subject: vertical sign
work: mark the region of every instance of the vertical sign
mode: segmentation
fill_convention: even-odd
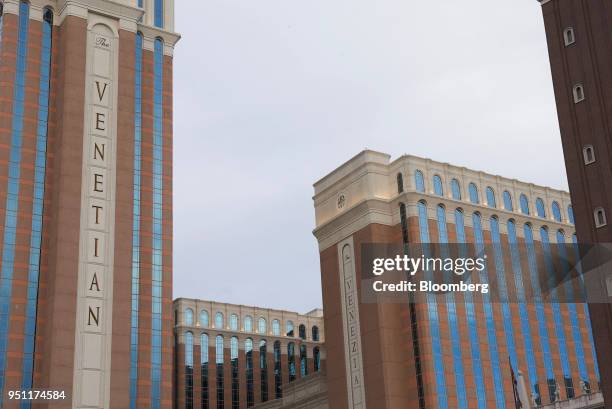
[[[73,408],[109,408],[111,330],[114,233],[116,122],[117,39],[112,28],[116,23],[103,17],[90,14],[88,19],[85,111],[80,236],[80,250],[75,352],[75,371],[73,385]]]
[[[349,407],[351,409],[366,409],[363,374],[362,351],[361,345],[357,286],[356,279],[354,259],[353,241],[352,237],[338,244],[339,258],[340,281],[342,297],[342,303],[343,325],[345,348],[346,372]]]

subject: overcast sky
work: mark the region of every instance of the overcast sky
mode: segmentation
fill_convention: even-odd
[[[366,147],[396,156],[407,153],[557,188],[567,188],[540,6],[536,0],[436,0],[176,0],[176,27],[183,37],[175,50],[174,71],[174,168],[174,297],[191,297],[304,312],[321,306],[319,258],[314,235],[313,183]]]

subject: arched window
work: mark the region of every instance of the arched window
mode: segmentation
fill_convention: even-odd
[[[537,198],[536,201],[536,206],[537,216],[541,218],[545,218],[546,216],[546,211],[544,203],[542,199],[541,198]]]
[[[607,221],[605,211],[602,207],[597,207],[594,212],[594,216],[596,228],[604,227],[607,223]]]
[[[200,336],[200,349],[201,379],[201,395],[202,407],[207,408],[209,407],[209,364],[209,338],[207,334],[203,333]]]
[[[304,340],[306,339],[306,329],[305,325],[301,324],[299,326],[299,337]]]
[[[583,148],[583,157],[585,165],[593,164],[596,160],[593,145],[585,145]]]
[[[399,173],[398,173],[396,178],[397,182],[397,187],[398,193],[402,193],[404,190],[403,180],[403,176],[401,172]]]
[[[215,356],[215,360],[217,364],[223,364],[224,360],[224,339],[222,335],[218,335],[217,337],[216,335]]]
[[[258,333],[261,334],[265,334],[267,329],[266,321],[265,318],[261,317],[260,317],[258,321]]]
[[[443,196],[444,192],[443,191],[443,185],[441,177],[439,175],[435,175],[433,178],[434,189],[434,193],[439,196]]]
[[[475,183],[470,183],[468,188],[469,192],[470,201],[475,204],[478,204],[479,202],[479,196],[478,189]]]
[[[289,382],[295,381],[296,377],[295,356],[295,345],[293,342],[289,342],[287,347],[288,363]]]
[[[260,383],[261,401],[265,403],[268,399],[268,388],[267,353],[267,346],[265,340],[261,340],[259,348],[260,364]]]
[[[273,345],[274,353],[274,367],[275,389],[275,399],[279,399],[282,398],[282,372],[281,345],[280,341],[275,341]]]
[[[248,316],[245,316],[243,325],[244,327],[244,331],[247,332],[253,332],[253,321],[251,316],[247,315]]]
[[[505,210],[509,211],[513,211],[513,205],[512,198],[511,194],[507,191],[504,191],[503,194],[504,206]]]
[[[238,331],[239,327],[239,322],[238,315],[236,314],[231,314],[230,317],[230,329],[233,331]]]
[[[225,407],[224,404],[224,352],[224,340],[223,336],[219,335],[216,338],[215,352],[216,368],[216,388],[217,408],[221,409]]]
[[[425,191],[425,186],[424,179],[422,171],[418,170],[416,170],[415,175],[415,181],[416,191],[422,193],[426,192]]]
[[[185,311],[184,315],[185,315],[184,319],[185,321],[185,325],[190,326],[194,325],[193,324],[193,316],[194,314],[192,309],[191,308],[187,308]]]
[[[563,31],[565,47],[575,43],[575,35],[574,30],[572,27],[568,27]]]
[[[319,347],[315,347],[313,350],[313,351],[314,371],[316,372],[320,371],[320,349]]]
[[[489,186],[486,190],[487,202],[487,204],[489,207],[496,208],[496,201],[495,194],[493,188]]]
[[[239,409],[240,404],[239,391],[239,366],[238,362],[239,352],[239,342],[237,337],[231,337],[230,342],[231,384],[232,409]]]
[[[530,213],[529,208],[529,204],[527,196],[525,194],[521,194],[520,197],[520,202],[521,212],[524,214],[529,215]]]
[[[217,312],[215,316],[215,328],[219,329],[223,329],[224,327],[224,318],[223,313],[219,312]]]
[[[318,342],[319,340],[319,330],[318,326],[313,326],[312,329],[312,341]]]
[[[251,338],[247,338],[245,341],[246,370],[246,381],[247,403],[247,407],[254,406],[254,377],[253,354],[253,342]]]
[[[552,206],[552,211],[553,217],[555,221],[560,222],[562,221],[562,216],[560,206],[558,202],[557,201],[553,201]]]
[[[585,99],[585,95],[584,88],[582,84],[577,84],[573,87],[573,91],[574,101],[575,103],[579,103]]]
[[[286,322],[286,336],[290,337],[294,337],[294,325],[292,321],[290,320]]]
[[[404,203],[400,203],[400,220],[402,232],[403,245],[407,245],[409,241],[408,231],[407,218],[406,207]]]
[[[573,209],[572,205],[569,205],[567,209],[568,215],[568,219],[571,224],[575,224],[574,217]]]
[[[272,331],[274,336],[280,336],[280,322],[278,319],[274,319],[272,322]]]
[[[204,310],[203,309],[200,313],[200,326],[204,327],[208,327],[209,325],[209,316],[208,311]]]
[[[460,185],[457,179],[452,179],[451,183],[451,187],[452,197],[455,200],[461,200],[462,196],[461,197],[461,192]]]
[[[301,344],[300,347],[300,369],[301,377],[304,377],[308,375],[307,358],[307,348],[305,344]]]
[[[189,409],[193,409],[193,363],[193,332],[186,332],[185,335],[185,408]]]

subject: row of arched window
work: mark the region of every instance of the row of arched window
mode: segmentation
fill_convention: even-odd
[[[240,331],[240,320],[237,314],[231,313],[229,320],[229,329],[233,331]],[[184,324],[188,326],[194,325],[194,310],[190,308],[186,308],[184,314]],[[253,332],[253,326],[254,322],[252,316],[248,315],[244,317],[242,330],[245,332]],[[222,329],[225,328],[225,321],[223,312],[217,312],[215,315],[214,328]],[[268,330],[267,325],[267,320],[263,317],[259,317],[257,321],[257,333],[262,334],[266,334]],[[199,320],[199,325],[203,327],[210,327],[208,310],[201,310]],[[282,336],[295,337],[294,321],[288,320],[285,326],[285,332]],[[281,321],[275,318],[272,322],[271,334],[275,336],[281,336]],[[303,340],[307,340],[307,327],[303,324],[298,325],[298,337]],[[316,342],[320,341],[320,333],[317,325],[311,327],[311,340]]]
[[[194,382],[193,377],[194,355],[194,335],[190,330],[184,333],[185,351],[185,401],[187,407],[193,407]],[[224,352],[225,340],[222,335],[216,335],[215,342],[216,392],[216,409],[225,409],[224,381],[223,366],[225,362]],[[201,333],[200,338],[200,349],[201,383],[200,387],[202,407],[210,408],[208,369],[209,365],[209,334]],[[238,337],[231,337],[230,342],[231,387],[231,408],[240,408],[239,372],[240,370],[239,347]],[[254,385],[254,346],[252,338],[247,338],[244,342],[245,359],[243,364],[246,377],[246,399],[247,407],[255,406]],[[259,359],[257,363],[259,368],[261,402],[268,402],[268,350],[267,341],[262,339],[258,344]],[[282,347],[280,341],[274,341],[272,355],[274,363],[272,376],[274,380],[274,396],[277,400],[282,397]],[[289,382],[296,380],[296,347],[294,342],[288,342],[287,347],[287,371]],[[300,344],[299,349],[299,367],[301,378],[308,375],[308,352],[306,344]],[[313,366],[315,372],[320,371],[320,347],[315,347],[312,352]]]
[[[487,186],[485,190],[484,204],[492,208],[498,208],[497,197],[495,191],[491,186]],[[479,189],[475,183],[471,182],[468,186],[468,198],[471,203],[476,204],[481,204],[481,199]],[[450,183],[450,197],[455,200],[462,200],[462,193],[459,179],[453,178]],[[502,194],[502,199],[503,209],[507,211],[514,212],[515,208],[512,195],[508,190],[504,190]],[[444,196],[444,184],[440,175],[436,174],[432,177],[433,193],[438,196]],[[526,215],[531,215],[531,208],[527,194],[521,193],[519,197],[519,206],[520,212]],[[424,173],[420,170],[415,170],[415,183],[416,191],[422,193],[426,193]],[[551,214],[551,218],[557,222],[563,222],[563,217],[562,210],[559,202],[553,201],[550,208]],[[535,216],[542,218],[547,218],[547,208],[543,199],[538,197],[535,202]],[[403,175],[399,172],[397,176],[398,193],[404,192],[403,181]],[[567,221],[574,225],[574,218],[572,205],[568,205],[567,210]]]

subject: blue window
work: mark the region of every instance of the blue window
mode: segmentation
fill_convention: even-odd
[[[569,205],[567,209],[568,213],[568,219],[571,224],[575,224],[574,218],[574,214],[572,205]]]
[[[295,345],[293,342],[289,342],[287,347],[288,363],[289,382],[295,381],[296,377],[295,355]]]
[[[280,336],[280,322],[278,319],[274,319],[272,323],[272,331],[274,336]]]
[[[289,320],[286,324],[286,335],[289,337],[294,337],[294,326],[293,322]]]
[[[541,218],[546,218],[546,212],[545,205],[542,199],[541,198],[537,198],[536,201],[536,208],[537,216]]]
[[[263,334],[265,334],[267,330],[267,327],[265,318],[261,317],[260,317],[258,321],[258,333]]]
[[[529,202],[527,197],[525,194],[521,194],[520,197],[520,202],[521,212],[526,215],[529,215],[530,213],[529,206]]]
[[[425,186],[424,179],[422,171],[418,170],[416,170],[415,175],[415,181],[416,191],[422,193],[426,192],[425,191]]]
[[[224,317],[223,313],[219,312],[218,311],[215,315],[215,328],[219,329],[223,329],[224,327]]]
[[[320,369],[320,349],[319,347],[315,347],[313,350],[314,370],[316,372],[318,372]]]
[[[555,221],[560,222],[562,221],[561,209],[558,202],[556,201],[555,200],[552,204],[552,211],[553,217]]]
[[[452,179],[451,184],[452,198],[455,200],[461,200],[462,196],[461,197],[461,192],[460,185],[457,179]]]
[[[224,362],[224,340],[223,336],[219,335],[217,337],[216,335],[215,355],[215,359],[217,364],[223,364]]]
[[[489,294],[482,294],[485,319],[485,324],[489,347],[489,353],[491,362],[496,404],[498,408],[505,408],[505,402],[502,369],[502,363],[500,360],[493,310]],[[475,246],[478,254],[484,253],[484,239],[481,215],[478,213],[473,213],[472,220],[475,242]],[[480,283],[488,283],[488,274],[486,269],[479,273]]]
[[[470,183],[468,188],[469,192],[469,195],[471,203],[477,204],[480,202],[479,197],[478,189],[475,183]]]
[[[312,341],[318,342],[319,340],[319,330],[318,326],[313,326],[312,329]]]
[[[306,339],[306,329],[305,325],[301,324],[300,324],[298,328],[299,334],[299,338],[300,338],[304,340]]]
[[[527,308],[521,261],[522,257],[522,253],[519,248],[519,243],[517,238],[516,223],[510,219],[507,223],[509,248],[510,250],[514,281],[518,304],[521,331],[524,344],[531,395],[535,396],[540,402],[537,369],[532,335],[531,332],[529,312]]]
[[[164,26],[164,1],[162,0],[155,0],[154,5],[154,24],[156,27],[163,28]]]
[[[275,399],[279,399],[282,398],[282,358],[281,345],[280,341],[275,341],[273,346],[274,352],[273,350],[274,358],[274,367],[275,389]],[[279,332],[280,330],[280,324],[279,326]]]
[[[507,191],[504,191],[503,193],[504,209],[508,211],[513,211],[513,203],[511,194]]]
[[[230,329],[233,331],[238,331],[239,326],[239,322],[238,315],[236,314],[231,314],[230,317]]]
[[[217,405],[217,409],[225,409],[224,398],[225,400],[224,385],[224,340],[223,336],[219,335],[216,338],[215,352],[216,368],[216,389]]]
[[[208,311],[204,310],[203,309],[200,313],[200,325],[203,327],[208,327],[209,325],[209,316]]]
[[[162,357],[162,311],[163,251],[163,222],[162,218],[163,198],[163,78],[163,43],[159,38],[154,41],[153,94],[154,105],[153,114],[153,155],[152,166],[153,180],[152,189],[153,195],[152,229],[154,233],[152,239],[152,293],[151,356],[151,409],[160,409],[161,403],[161,383],[162,377],[161,373]]]
[[[439,406],[444,408],[448,406],[448,400],[441,339],[441,332],[437,304],[435,295],[427,292],[427,307],[429,319],[432,345],[433,363],[436,381],[436,388]],[[419,226],[420,240],[423,245],[423,249],[426,257],[428,256],[429,250],[427,243],[430,243],[427,208],[427,204],[420,200],[417,205],[419,221]],[[427,280],[433,280],[433,272],[427,271]]]
[[[307,349],[305,344],[301,344],[300,347],[300,369],[301,377],[304,377],[308,375],[307,358]]]
[[[247,315],[244,319],[244,331],[247,332],[253,332],[253,321],[251,316]]]
[[[260,364],[260,397],[262,402],[266,402],[268,399],[268,378],[267,355],[267,345],[265,340],[261,340],[259,348]]]
[[[397,187],[398,193],[402,193],[404,191],[403,176],[401,172],[399,173],[398,173],[396,178],[397,182]]]
[[[254,405],[254,375],[253,352],[253,342],[251,338],[247,338],[245,342],[246,368],[246,377],[247,407],[250,407]]]
[[[459,409],[468,409],[467,398],[461,346],[462,341],[460,333],[454,294],[449,291],[445,296],[449,330],[451,338],[452,360],[452,364],[454,369],[456,390]],[[446,215],[446,210],[444,206],[438,205],[437,211],[438,243],[449,243]],[[441,245],[441,258],[450,258],[450,253],[447,247]],[[448,282],[452,282],[451,272],[444,278]]]
[[[202,405],[203,408],[209,408],[209,339],[208,335],[203,333],[200,337],[200,349],[201,379],[201,388],[200,392]]]
[[[193,333],[187,331],[185,334],[185,407],[188,409],[193,409],[193,366],[194,362],[193,353]]]
[[[444,192],[443,191],[443,185],[441,177],[439,175],[435,175],[433,179],[434,189],[434,193],[439,196],[443,196]]]
[[[193,325],[193,318],[194,314],[192,309],[191,308],[187,308],[185,311],[184,315],[185,325],[189,326]]]
[[[496,201],[495,194],[493,188],[489,186],[489,187],[486,188],[487,204],[488,206],[492,208],[496,208]]]
[[[230,340],[230,353],[231,375],[231,409],[239,409],[240,405],[239,388],[239,368],[238,364],[239,348],[239,343],[238,338],[234,336]]]

